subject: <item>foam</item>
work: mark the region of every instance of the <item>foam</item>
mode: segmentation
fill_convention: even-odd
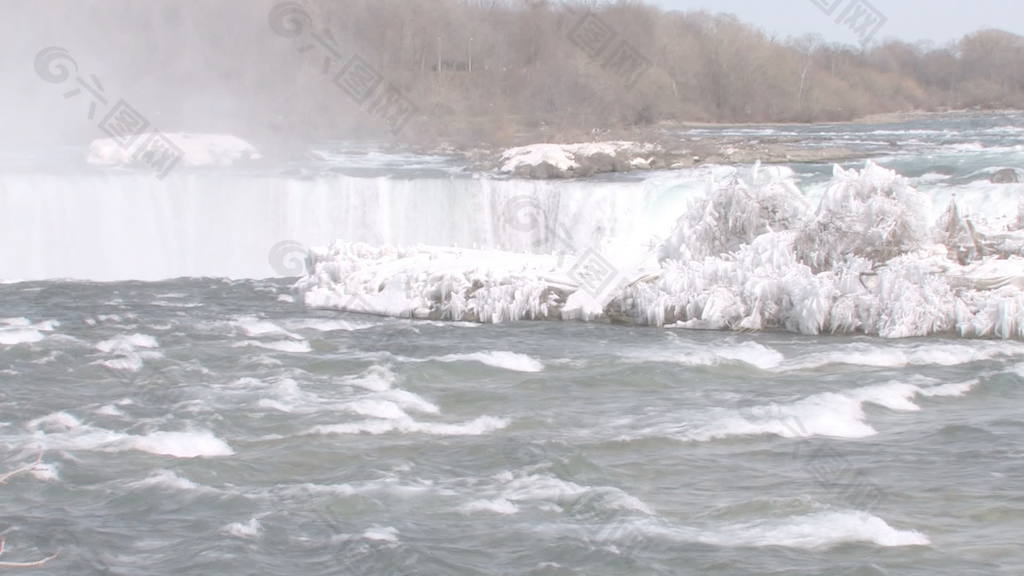
[[[917,393],[926,397],[962,397],[972,390],[980,381],[976,379],[955,383],[949,383],[921,390]]]
[[[266,341],[248,340],[242,342],[236,343],[235,346],[248,346],[261,348],[279,352],[292,353],[309,353],[312,349],[310,345],[306,340],[286,340]]]
[[[264,381],[253,378],[242,378],[230,384],[234,388],[241,388],[261,393],[257,406],[287,413],[310,414],[327,411],[342,411],[379,420],[411,420],[409,412],[436,415],[441,412],[437,405],[412,392],[393,387],[398,377],[386,367],[374,366],[358,375],[347,376],[341,381],[349,387],[331,389],[346,395],[342,400],[322,397],[302,390],[298,382],[290,378],[275,378]]]
[[[20,326],[22,327],[31,325],[31,321],[29,319],[22,317],[10,317],[0,319],[0,324],[11,326]]]
[[[372,396],[377,398],[389,401],[405,410],[427,414],[440,414],[440,408],[436,405],[426,400],[417,394],[404,390],[396,389],[382,391]]]
[[[26,425],[30,431],[63,432],[81,427],[83,423],[72,414],[62,411],[30,420]]]
[[[6,329],[0,329],[0,345],[11,346],[34,343],[44,340],[45,336],[42,332],[32,329],[8,328]]]
[[[272,392],[278,399],[274,399],[263,397],[258,402],[259,407],[274,409],[282,412],[291,413],[299,412],[304,413],[316,412],[319,407],[319,398],[313,395],[305,393],[294,379],[288,378],[281,378],[273,381]],[[232,383],[232,386],[240,386],[253,389],[263,389],[268,383],[254,378],[253,378],[242,378]]]
[[[247,336],[256,337],[267,335],[283,335],[289,337],[296,337],[289,333],[280,326],[269,321],[250,316],[245,316],[239,318],[235,323]]]
[[[200,485],[169,470],[158,470],[144,479],[129,483],[129,487],[142,489],[151,488],[156,488],[177,491],[189,491],[201,489]]]
[[[654,511],[642,501],[618,488],[606,486],[596,487],[582,485],[546,474],[532,473],[515,473],[507,471],[494,476],[499,483],[500,499],[515,503],[534,501],[563,502],[571,501],[583,495],[593,496],[598,505],[607,510],[615,510],[640,513],[646,515],[654,515]]]
[[[399,531],[393,527],[373,527],[366,530],[362,533],[362,538],[368,540],[380,542],[395,543],[399,542]]]
[[[390,401],[366,398],[346,403],[345,408],[356,414],[373,418],[388,420],[396,420],[409,419],[409,415],[395,403]]]
[[[46,338],[45,332],[51,332],[61,324],[53,320],[45,321],[33,324],[29,319],[22,317],[0,319],[0,345],[9,346],[14,346],[22,344],[30,344],[39,342]]]
[[[869,344],[855,344],[839,345],[829,352],[809,354],[805,356],[796,358],[778,367],[781,370],[805,370],[840,364],[886,368],[900,368],[908,366],[954,366],[1006,356],[1024,355],[1024,347],[1018,343],[1002,342],[973,342],[969,344],[938,344],[930,343],[907,346],[880,346]]]
[[[304,319],[302,320],[294,320],[288,321],[286,325],[293,330],[307,329],[322,332],[345,331],[357,331],[377,326],[378,324],[367,322],[352,322],[340,320],[312,319]]]
[[[113,338],[99,342],[96,346],[96,349],[105,353],[117,353],[124,354],[132,352],[139,348],[152,349],[158,348],[159,344],[155,338],[151,336],[143,334],[132,334],[130,335],[120,335]]]
[[[762,370],[768,370],[779,367],[786,358],[781,352],[759,343],[750,341],[739,344],[722,346],[689,344],[675,346],[667,350],[661,349],[626,352],[622,355],[628,359],[647,362],[667,362],[690,366],[716,366],[726,364],[746,364]]]
[[[215,436],[211,431],[199,431],[186,432],[155,432],[142,436],[131,437],[124,443],[133,449],[154,454],[171,456],[179,458],[214,457],[231,456],[234,452],[228,444]]]
[[[124,357],[106,360],[99,362],[100,365],[112,370],[131,373],[139,372],[143,368],[144,364],[142,357],[136,354],[132,354]]]
[[[257,539],[262,535],[263,531],[262,525],[257,518],[251,518],[247,523],[234,522],[222,527],[221,532],[229,536],[242,539]]]
[[[346,377],[342,380],[346,385],[354,386],[376,392],[382,392],[391,389],[398,378],[391,369],[383,366],[372,366],[359,375]]]
[[[539,372],[544,370],[544,365],[539,361],[527,355],[508,351],[487,351],[463,354],[451,354],[429,359],[444,362],[478,362],[490,366],[507,370],[521,372]]]
[[[734,437],[765,435],[774,435],[786,438],[821,436],[840,438],[861,438],[875,435],[879,432],[868,424],[864,404],[873,404],[897,412],[914,412],[922,409],[913,401],[917,397],[956,397],[965,395],[977,384],[978,380],[938,385],[926,385],[927,379],[920,379],[918,384],[896,381],[838,392],[819,393],[789,404],[776,404],[756,406],[718,418],[697,426],[659,426],[647,431],[659,435],[664,434],[687,441],[708,441]]]
[[[443,321],[421,320],[416,322],[416,325],[425,325],[441,327],[470,328],[479,328],[481,324],[472,322],[452,321]]]
[[[475,500],[460,507],[460,510],[466,513],[487,512],[504,515],[516,514],[520,508],[506,498],[497,498],[492,500]]]
[[[78,418],[65,412],[58,412],[27,422],[27,428],[34,433],[34,437],[47,448],[112,452],[132,450],[179,458],[218,457],[234,455],[233,451],[229,445],[209,431],[197,430],[178,432],[158,431],[143,435],[136,435],[118,432],[82,423]]]
[[[1014,366],[1010,371],[1022,378],[1024,378],[1024,363],[1019,363]]]
[[[887,547],[930,546],[929,538],[916,530],[897,530],[880,518],[866,512],[854,511],[828,511],[780,520],[766,520],[732,526],[714,531],[701,537],[700,541],[714,545],[736,547],[754,547],[777,546],[801,549],[827,548],[850,543],[864,543]]]
[[[421,422],[411,419],[382,420],[380,419],[340,424],[315,426],[308,433],[325,435],[334,434],[363,434],[378,435],[396,432],[405,434],[414,433],[443,436],[475,436],[484,435],[505,428],[508,424],[507,420],[490,416],[482,416],[462,424]]]

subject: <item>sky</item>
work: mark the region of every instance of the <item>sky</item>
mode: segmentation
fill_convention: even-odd
[[[885,17],[885,22],[874,37],[874,41],[895,38],[910,42],[928,40],[940,45],[982,28],[997,28],[1024,35],[1024,3],[1019,0],[867,0]],[[696,10],[733,13],[746,22],[757,26],[769,33],[781,36],[798,36],[806,34],[820,34],[829,41],[857,44],[860,38],[850,27],[835,23],[836,18],[852,3],[861,0],[646,0],[663,8],[687,11]],[[816,3],[837,6],[832,18],[826,15]]]

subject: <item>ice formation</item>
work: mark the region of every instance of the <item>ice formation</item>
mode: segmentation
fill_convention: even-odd
[[[326,249],[310,250],[308,269],[312,272],[299,282],[308,306],[426,319],[440,319],[497,323],[525,319],[555,319],[560,304],[575,288],[557,257],[485,250],[426,248],[397,249],[392,247],[374,247],[366,244],[338,242]]]
[[[163,134],[181,153],[180,165],[191,166],[214,166],[221,167],[230,166],[241,160],[251,160],[260,159],[261,155],[251,144],[240,138],[232,135],[219,134],[165,133]],[[91,142],[86,162],[94,165],[113,166],[130,166],[136,163],[136,153],[153,134],[139,134],[127,145],[112,138],[97,139]]]
[[[930,200],[897,174],[870,162],[861,170],[835,168],[832,181],[814,209],[796,186],[789,170],[755,167],[748,175],[711,183],[707,195],[692,202],[654,254],[638,254],[632,260],[591,248],[572,257],[426,247],[403,249],[342,242],[309,252],[308,275],[298,283],[307,305],[399,316],[461,321],[504,322],[528,319],[571,319],[618,321],[683,328],[745,330],[780,329],[806,334],[863,333],[892,338],[947,334],[969,337],[1024,338],[1024,234],[1018,214],[1000,221],[970,218],[955,198],[935,219]]]

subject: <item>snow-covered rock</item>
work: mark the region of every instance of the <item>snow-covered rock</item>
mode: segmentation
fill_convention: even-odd
[[[255,147],[241,138],[229,134],[155,133],[147,133],[131,136],[128,142],[123,143],[111,138],[96,139],[90,144],[87,158],[87,162],[94,165],[111,166],[128,166],[140,164],[137,154],[155,136],[165,137],[175,151],[174,154],[179,156],[178,165],[198,167],[203,166],[225,167],[230,166],[241,160],[256,160],[262,157]]]
[[[520,177],[541,179],[583,177],[598,173],[617,172],[653,168],[657,161],[656,155],[662,151],[659,145],[622,141],[605,142],[570,144],[556,144],[542,143],[508,149],[502,154],[500,171]]]
[[[835,169],[833,181],[814,211],[796,187],[788,170],[755,168],[748,178],[733,177],[711,186],[706,197],[691,204],[658,250],[653,264],[641,253],[632,259],[593,248],[569,257],[423,247],[404,249],[340,243],[310,252],[309,275],[298,283],[308,306],[434,319],[504,322],[526,319],[570,319],[623,321],[681,328],[739,330],[781,329],[805,334],[862,333],[894,338],[939,334],[1024,339],[1024,235],[1016,228],[995,229],[964,217],[954,204],[933,223],[927,199],[896,174],[869,162],[862,171]]]

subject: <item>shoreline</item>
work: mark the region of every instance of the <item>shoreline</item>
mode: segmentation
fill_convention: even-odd
[[[628,142],[657,145],[659,152],[645,157],[633,156],[600,159],[596,168],[587,158],[578,172],[562,170],[547,164],[515,172],[516,176],[534,179],[584,178],[605,173],[653,169],[665,170],[682,169],[711,164],[742,165],[760,161],[765,164],[810,163],[830,164],[869,159],[898,150],[898,141],[886,142],[885,149],[873,150],[839,144],[833,145],[823,141],[820,146],[807,146],[814,139],[784,134],[714,134],[714,128],[724,131],[754,127],[775,128],[805,128],[843,126],[891,125],[933,118],[964,118],[974,116],[997,116],[1021,113],[1016,109],[990,110],[915,111],[873,114],[849,121],[802,123],[660,123],[645,128],[594,130],[588,135],[582,131],[538,129],[518,133],[506,143],[480,143],[469,146],[461,146],[448,142],[433,146],[396,146],[395,149],[428,154],[442,154],[460,158],[466,163],[468,171],[501,173],[502,155],[509,149],[547,144],[564,147],[589,143]],[[687,138],[686,131],[695,129],[713,132]],[[647,167],[637,168],[631,162],[637,158],[649,163]]]
[[[875,113],[849,120],[844,120],[809,122],[734,122],[725,123],[705,122],[684,122],[672,123],[680,126],[701,128],[714,127],[783,126],[805,127],[843,125],[891,124],[916,120],[933,117],[962,117],[978,115],[985,116],[995,116],[1022,113],[1024,109],[1007,108],[1003,109],[982,110],[978,109],[958,109],[938,111],[919,110]]]

